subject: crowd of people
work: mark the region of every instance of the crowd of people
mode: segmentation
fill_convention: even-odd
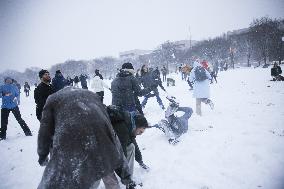
[[[65,79],[61,71],[57,70],[52,80],[48,70],[39,71],[40,82],[34,90],[34,99],[36,106],[36,116],[40,123],[37,152],[39,157],[38,164],[46,167],[39,185],[38,189],[65,188],[98,188],[101,179],[107,189],[120,188],[118,179],[129,189],[135,188],[138,183],[133,180],[134,170],[134,161],[137,161],[140,166],[147,171],[150,169],[144,162],[136,137],[144,133],[145,129],[156,128],[165,133],[169,143],[174,145],[179,142],[179,137],[188,131],[188,121],[194,111],[189,107],[180,107],[176,101],[175,97],[168,97],[170,104],[167,109],[159,95],[158,87],[168,94],[162,83],[167,81],[168,70],[165,66],[159,71],[157,66],[154,70],[146,65],[141,66],[140,72],[135,73],[133,65],[128,62],[123,64],[116,77],[108,87],[98,69],[88,87],[87,76],[83,74]],[[209,87],[212,74],[201,61],[196,60],[192,68],[185,66],[182,70],[182,79],[188,81],[193,87],[193,96],[196,100],[196,113],[201,116],[201,102],[209,105],[213,109],[214,105],[210,98]],[[1,118],[1,128],[0,139],[5,141],[7,128],[9,112],[12,111],[27,137],[33,135],[21,116],[18,106],[20,102],[19,98],[20,90],[16,82],[9,78],[5,78],[5,83],[0,89],[2,101]],[[144,115],[143,111],[150,97],[155,97],[161,109],[165,111],[165,119],[151,126]],[[111,105],[107,106],[103,103],[104,97],[104,89],[110,90],[112,95]],[[24,91],[28,98],[31,89],[27,81],[24,86]],[[183,116],[175,116],[178,111],[184,112]],[[144,97],[141,104],[138,97]],[[81,89],[77,86],[81,80]],[[162,72],[163,82],[160,76]]]

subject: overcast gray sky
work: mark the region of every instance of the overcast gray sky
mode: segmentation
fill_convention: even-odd
[[[284,18],[284,0],[161,0],[47,0],[0,0],[0,72],[9,69],[22,71],[26,68],[34,66],[49,69],[51,65],[62,62],[68,59],[90,59],[105,56],[113,56],[118,57],[118,52],[135,49],[154,49],[160,44],[168,40],[173,41],[178,40],[189,39],[189,26],[192,34],[192,39],[199,40],[217,36],[230,30],[248,27],[254,18],[259,18],[263,16],[269,16],[273,18]]]

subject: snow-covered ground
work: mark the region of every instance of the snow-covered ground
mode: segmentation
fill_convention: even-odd
[[[251,189],[255,188],[268,189],[284,189],[284,82],[270,82],[270,69],[256,68],[243,68],[219,73],[218,84],[211,85],[211,95],[216,108],[212,111],[207,105],[202,105],[203,117],[198,116],[194,113],[189,121],[189,131],[181,137],[181,142],[174,146],[170,145],[162,132],[156,129],[149,129],[141,136],[137,137],[138,143],[142,152],[144,161],[152,169],[147,173],[135,164],[135,179],[143,183],[143,189]],[[36,188],[41,178],[43,170],[37,163],[38,158],[36,152],[39,123],[36,118],[33,96],[26,98],[22,92],[20,109],[23,117],[33,132],[33,137],[25,137],[14,117],[10,114],[7,135],[8,139],[0,142],[0,189],[32,189]],[[171,76],[177,80],[175,87],[165,87],[169,94],[175,96],[182,106],[191,106],[195,111],[195,100],[186,82],[180,80],[180,74]],[[164,117],[164,113],[154,98],[148,100],[144,112],[150,124],[154,124]],[[105,104],[111,104],[111,93],[106,89]],[[160,90],[160,96],[167,107],[166,93]],[[100,188],[104,188],[103,183]]]

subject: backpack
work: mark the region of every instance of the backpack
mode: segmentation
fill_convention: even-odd
[[[195,75],[195,80],[198,81],[203,81],[209,78],[207,78],[207,77],[205,68],[200,66],[197,66],[195,69],[195,73],[194,71]]]

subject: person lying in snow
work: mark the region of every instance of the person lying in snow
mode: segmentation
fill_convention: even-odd
[[[188,107],[181,107],[178,105],[180,104],[175,101],[175,97],[167,97],[167,98],[170,102],[170,104],[165,113],[165,116],[166,120],[162,119],[159,123],[152,126],[161,130],[162,130],[169,139],[168,140],[170,144],[175,144],[179,142],[178,138],[183,134],[187,132],[188,128],[188,120],[191,116],[193,112],[192,108]],[[175,111],[176,113],[177,111],[181,111],[185,113],[183,115],[179,117],[175,115]]]

